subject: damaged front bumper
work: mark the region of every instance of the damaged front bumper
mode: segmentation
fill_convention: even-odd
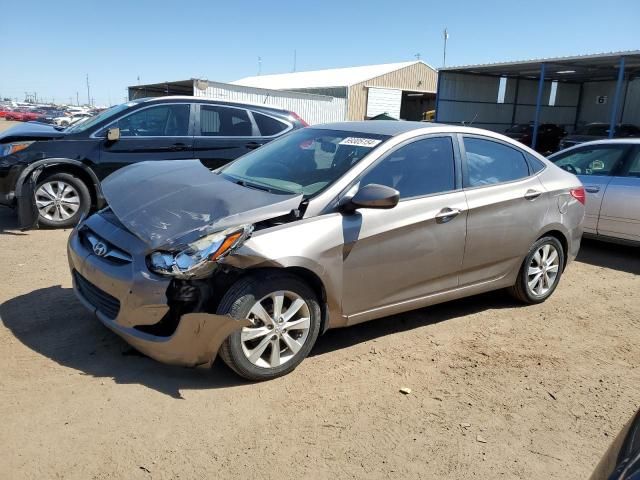
[[[170,281],[150,273],[146,267],[144,256],[137,252],[135,237],[122,230],[114,230],[113,226],[93,216],[87,223],[93,232],[116,245],[128,245],[132,249],[130,262],[111,262],[106,258],[97,256],[85,243],[77,229],[72,232],[68,244],[68,258],[73,279],[74,292],[84,306],[93,312],[101,322],[137,350],[158,361],[169,364],[187,366],[211,366],[221,345],[229,335],[247,325],[250,321],[236,319],[229,316],[201,313],[185,313],[180,316],[174,330],[168,336],[157,335],[144,328],[158,324],[170,313],[166,293]]]

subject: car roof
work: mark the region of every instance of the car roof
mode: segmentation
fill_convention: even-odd
[[[139,103],[155,102],[159,103],[166,102],[175,102],[204,103],[242,107],[243,108],[250,108],[262,111],[276,112],[282,114],[290,114],[290,111],[280,108],[267,105],[263,105],[244,102],[234,102],[218,99],[181,95],[175,95],[173,96],[151,97],[140,98],[133,100],[129,103]]]
[[[368,121],[339,122],[315,125],[311,128],[318,128],[334,130],[349,131],[365,134],[369,134],[393,136],[415,130],[448,126],[443,124],[427,122],[407,121],[383,120],[372,120]]]
[[[562,153],[574,150],[585,147],[593,146],[606,145],[640,145],[640,138],[619,138],[617,139],[604,139],[596,140],[585,142],[580,143],[570,147],[559,151],[554,153],[547,158],[551,160]]]
[[[609,144],[613,145],[618,144],[627,144],[640,145],[640,138],[618,138],[616,139],[605,139],[595,140],[578,144],[576,146],[600,145],[602,144],[606,145]]]

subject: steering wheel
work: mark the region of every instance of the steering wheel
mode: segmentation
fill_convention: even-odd
[[[578,171],[577,170],[573,165],[569,164],[565,165],[564,165],[560,168],[562,168],[566,171],[575,175],[578,175]]]

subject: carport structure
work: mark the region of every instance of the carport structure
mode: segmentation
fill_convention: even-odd
[[[609,124],[608,134],[610,138],[614,136],[616,127],[619,123],[631,123],[640,124],[640,50],[608,53],[455,67],[439,70],[436,104],[436,122],[470,124],[500,132],[515,124],[528,123],[533,124],[532,147],[536,146],[538,128],[541,123],[556,123],[571,132],[580,125],[593,122],[604,122]]]

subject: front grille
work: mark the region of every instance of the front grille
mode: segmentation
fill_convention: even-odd
[[[76,271],[73,272],[77,288],[81,295],[93,306],[99,311],[111,319],[115,319],[119,313],[120,305],[119,300],[113,297],[90,282]]]
[[[92,251],[103,259],[118,264],[125,264],[133,262],[130,254],[112,244],[98,235],[86,226],[83,226],[79,231],[79,236],[81,241],[86,248]],[[101,243],[103,248],[99,255],[96,249],[96,245]]]

